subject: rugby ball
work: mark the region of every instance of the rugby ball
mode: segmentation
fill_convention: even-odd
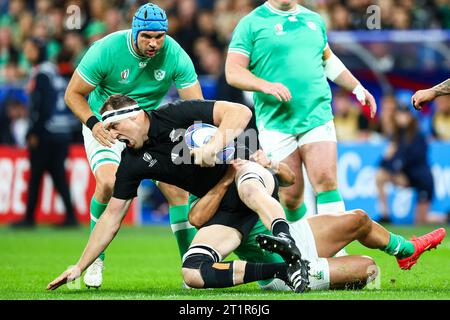
[[[213,137],[217,130],[217,127],[213,125],[202,123],[196,123],[187,128],[185,135],[185,142],[190,150],[191,149],[198,148],[209,142],[209,140]],[[232,142],[221,151],[217,155],[218,160],[222,161],[226,161],[231,160],[233,156],[235,151],[234,142]]]

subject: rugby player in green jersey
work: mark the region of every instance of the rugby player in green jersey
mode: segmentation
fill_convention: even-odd
[[[298,221],[306,212],[306,207],[303,203],[304,184],[301,165],[305,165],[308,177],[317,196],[317,213],[345,212],[345,205],[338,190],[336,169],[337,155],[336,138],[331,105],[332,95],[327,78],[345,89],[354,93],[361,104],[369,106],[372,118],[376,111],[376,103],[373,97],[360,83],[333,53],[328,46],[325,24],[321,16],[297,4],[297,0],[268,0],[241,20],[234,31],[229,47],[225,69],[227,81],[230,85],[243,90],[254,92],[254,102],[260,141],[263,149],[273,161],[283,161],[296,173],[296,181],[294,185],[280,189],[280,200],[284,206],[287,218],[291,222]]]
[[[91,232],[110,200],[115,180],[115,176],[121,157],[121,153],[128,141],[115,141],[107,130],[103,128],[99,111],[104,102],[110,95],[120,93],[128,95],[137,101],[142,108],[149,110],[157,108],[171,86],[175,84],[181,99],[203,99],[202,93],[192,61],[187,54],[174,39],[167,35],[168,23],[166,13],[156,5],[146,4],[138,9],[133,18],[132,29],[115,32],[94,43],[83,57],[66,90],[65,99],[68,105],[74,113],[84,124],[83,129],[84,142],[88,160],[96,181],[96,188],[90,204],[91,224]],[[158,186],[168,201],[171,226],[176,238],[181,256],[186,252],[196,231],[188,222],[188,193],[177,187],[158,182]],[[100,287],[102,283],[104,252],[87,270],[84,281],[88,287]]]

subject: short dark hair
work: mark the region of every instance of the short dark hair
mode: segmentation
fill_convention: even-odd
[[[111,110],[116,110],[133,105],[137,104],[137,102],[133,99],[128,96],[121,94],[114,94],[110,96],[109,96],[107,100],[105,101],[100,110],[100,114],[102,114],[106,111]]]

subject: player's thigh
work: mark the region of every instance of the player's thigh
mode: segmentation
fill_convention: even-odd
[[[195,245],[205,245],[210,247],[220,254],[221,258],[224,258],[237,248],[241,244],[242,236],[240,232],[233,228],[222,225],[216,224],[200,228],[197,232],[193,240],[192,239],[191,247]]]
[[[84,145],[88,162],[96,180],[96,192],[95,192],[97,200],[101,201],[98,197],[103,198],[107,198],[112,191],[114,185],[116,172],[121,160],[121,154],[125,147],[124,143],[117,141],[110,147],[106,147],[100,144],[93,136],[91,131],[85,126],[83,126],[83,133]]]
[[[308,177],[315,191],[320,192],[330,190],[337,188],[337,143],[333,120],[321,126],[319,126],[301,135],[298,142],[302,159],[305,165]]]
[[[359,255],[351,255],[327,259],[329,268],[330,284],[330,289],[362,289],[366,284],[375,279],[378,274],[378,269],[374,261],[371,257]]]
[[[311,228],[315,240],[318,256],[326,258],[334,256],[337,252],[346,246],[346,245],[355,240],[362,223],[365,223],[365,218],[363,214],[360,214],[360,210],[355,210],[353,211],[348,211],[345,215],[339,214],[329,214],[317,215],[307,218],[307,220]]]
[[[169,205],[172,206],[183,205],[188,203],[189,193],[186,191],[176,186],[161,182],[158,182],[157,185],[160,190],[168,202]]]

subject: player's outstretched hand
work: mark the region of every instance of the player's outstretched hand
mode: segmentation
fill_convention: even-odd
[[[206,147],[208,145],[205,145],[199,148],[195,148],[190,151],[190,155],[194,157],[194,164],[199,165],[202,167],[214,167],[216,163],[216,155],[210,148]]]
[[[361,85],[358,85],[352,92],[356,97],[362,106],[369,106],[371,118],[374,118],[377,110],[377,105],[375,100],[371,93],[367,90]]]
[[[411,102],[413,106],[416,110],[421,110],[423,106],[423,103],[426,103],[431,101],[435,99],[436,97],[435,91],[432,89],[428,89],[424,90],[420,90],[415,93],[411,98]]]
[[[115,141],[110,132],[104,128],[102,122],[97,122],[92,129],[92,133],[94,137],[98,142],[104,146],[109,147],[111,147],[115,142]]]
[[[77,266],[72,266],[64,272],[58,277],[47,285],[47,290],[54,290],[61,286],[62,285],[72,281],[75,280],[81,276],[81,269]]]
[[[278,99],[281,102],[286,101],[284,102],[289,102],[292,98],[292,97],[291,93],[287,87],[280,83],[276,83],[266,82],[264,86],[260,89],[263,93],[272,95]]]
[[[365,90],[366,97],[365,104],[366,105],[368,105],[370,109],[370,112],[371,118],[374,118],[377,111],[377,105],[375,100],[372,94],[367,90]]]

